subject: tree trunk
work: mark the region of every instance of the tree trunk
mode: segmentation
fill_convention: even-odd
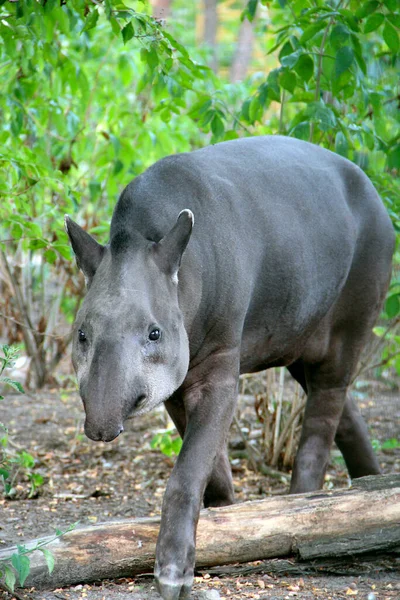
[[[254,37],[254,32],[253,27],[254,21],[251,23],[246,17],[241,24],[239,31],[238,40],[235,54],[230,71],[230,82],[242,81],[246,76],[250,63],[253,51]]]
[[[205,43],[211,50],[211,57],[209,66],[216,72],[218,68],[217,45],[217,27],[218,23],[217,10],[217,0],[204,0],[205,15],[204,16],[204,31],[203,38]]]
[[[197,532],[196,566],[205,567],[296,555],[303,559],[319,557],[336,557],[400,548],[400,475],[368,477],[358,480],[350,490],[326,491],[278,497],[202,511]],[[54,573],[49,577],[42,552],[36,551],[31,554],[31,573],[27,580],[27,586],[55,588],[81,582],[132,575],[151,571],[154,563],[155,546],[159,528],[159,518],[116,521],[75,530],[48,545],[55,558]],[[0,552],[0,561],[13,553],[16,549],[8,548]],[[33,548],[37,540],[25,545]]]

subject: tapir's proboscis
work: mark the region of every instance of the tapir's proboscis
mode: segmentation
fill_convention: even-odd
[[[322,486],[333,440],[343,454],[351,479],[380,472],[371,446],[366,425],[348,391],[362,350],[381,309],[390,278],[395,235],[388,215],[370,180],[355,164],[323,148],[292,138],[265,136],[224,142],[203,149],[163,158],[125,187],[112,217],[109,243],[103,247],[67,216],[66,227],[78,264],[86,278],[87,292],[74,325],[73,360],[86,413],[85,432],[91,440],[111,441],[122,432],[126,418],[146,413],[163,402],[184,441],[166,488],[156,553],[155,578],[163,600],[177,600],[189,597],[193,580],[196,530],[200,508],[227,505],[234,501],[231,471],[227,453],[227,436],[235,410],[239,375],[283,365],[308,393],[304,422],[293,470],[290,491],[296,493],[318,490]]]

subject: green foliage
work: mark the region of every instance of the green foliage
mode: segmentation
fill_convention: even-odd
[[[64,213],[69,213],[104,241],[113,207],[122,186],[156,160],[168,154],[188,150],[200,144],[201,134],[192,119],[181,114],[187,107],[186,98],[193,97],[213,79],[211,72],[191,59],[186,49],[149,14],[146,5],[140,2],[124,3],[112,0],[92,4],[79,0],[63,3],[45,0],[36,2],[0,3],[0,71],[2,75],[0,149],[0,249],[5,263],[12,276],[9,297],[10,330],[15,331],[15,321],[22,323],[26,354],[31,356],[36,385],[43,385],[67,346],[68,336],[59,335],[59,323],[73,320],[83,288],[70,263],[71,253],[63,224]],[[222,122],[216,114],[211,127],[217,136],[222,133]],[[31,281],[29,298],[25,298],[26,312],[20,299],[26,294],[26,280]]]
[[[338,0],[248,1],[242,16],[254,22],[258,38],[264,40],[266,67],[243,82],[231,84],[201,64],[207,52],[195,46],[193,30],[172,20],[167,29],[150,15],[148,3],[134,0],[102,0],[98,2],[44,0],[33,2],[2,2],[0,8],[0,71],[2,75],[0,149],[0,248],[13,278],[8,292],[13,332],[16,320],[23,323],[25,350],[31,358],[37,385],[42,385],[62,356],[69,341],[68,334],[59,335],[60,325],[73,321],[84,287],[70,263],[71,253],[62,225],[64,212],[70,214],[105,243],[111,212],[122,187],[156,160],[170,154],[245,135],[284,134],[316,142],[356,162],[368,173],[384,200],[397,230],[400,231],[400,127],[398,86],[400,13],[396,0],[378,1]],[[398,293],[392,290],[386,314],[393,317],[400,313]],[[189,23],[196,11],[185,8]]]
[[[381,442],[376,439],[372,440],[372,445],[374,449],[375,452],[385,451],[388,452],[400,448],[400,441],[395,438],[391,438]]]
[[[25,475],[29,482],[30,487],[28,497],[33,497],[38,489],[44,482],[43,476],[33,471],[35,463],[34,456],[23,450],[16,451],[9,446],[8,432],[6,426],[0,422],[0,481],[2,482],[5,496],[12,497],[16,495],[15,484],[21,474]],[[20,350],[18,347],[11,347],[7,345],[1,345],[1,349],[4,356],[0,356],[0,387],[5,386],[23,394],[24,390],[20,383],[4,375],[5,371],[15,366],[15,362],[18,357]],[[0,400],[4,400],[4,396],[0,396]]]
[[[20,352],[19,348],[15,346],[13,347],[5,344],[5,345],[0,346],[4,356],[0,356],[0,386],[8,386],[20,393],[24,393],[24,389],[20,383],[11,379],[3,374],[6,369],[12,368],[15,364],[15,362],[18,357]],[[3,400],[5,397],[0,395],[0,400]]]
[[[316,2],[309,0],[295,0],[289,3],[273,2],[270,6],[269,20],[275,35],[270,34],[267,43],[269,53],[278,53],[280,63],[253,92],[251,99],[246,99],[242,106],[241,118],[250,126],[257,126],[257,133],[281,133],[313,141],[350,158],[366,170],[380,192],[393,217],[395,226],[399,229],[400,185],[397,175],[400,167],[400,143],[399,90],[398,85],[400,12],[397,2],[363,2],[335,0]],[[279,115],[271,111],[275,102],[280,103]]]
[[[157,434],[153,437],[150,444],[152,449],[158,449],[165,455],[169,457],[178,455],[181,449],[182,445],[182,440],[174,431],[176,430],[169,430]]]
[[[36,551],[42,552],[48,568],[49,574],[51,574],[55,565],[54,557],[51,551],[46,547],[50,544],[75,528],[77,524],[76,522],[63,531],[57,530],[53,538],[37,542],[34,546],[17,545],[17,551],[5,559],[0,561],[0,581],[2,580],[7,589],[13,592],[17,581],[22,588],[30,572],[30,554]]]

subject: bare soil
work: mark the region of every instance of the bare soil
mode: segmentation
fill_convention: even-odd
[[[129,422],[124,434],[110,444],[90,442],[82,433],[83,410],[76,392],[54,389],[32,395],[10,396],[2,403],[1,421],[7,424],[13,444],[28,451],[36,460],[35,470],[44,476],[45,481],[33,499],[26,497],[29,489],[27,476],[20,474],[15,499],[0,498],[0,548],[50,534],[56,529],[65,529],[76,521],[83,525],[111,519],[159,515],[166,482],[173,466],[173,460],[149,446],[156,432],[166,426],[166,417],[162,410]],[[235,600],[248,598],[259,599],[320,598],[328,600],[353,596],[367,600],[400,599],[400,557],[383,563],[376,558],[364,572],[343,569],[346,575],[331,574],[325,569],[317,569],[311,574],[299,574],[282,564],[280,573],[258,564],[258,571],[204,571],[196,575],[193,598],[204,599],[222,598]],[[106,600],[111,597],[120,600],[159,600],[153,580],[150,575],[114,581],[106,581],[50,591],[18,590],[19,598],[37,600],[70,599]],[[360,385],[356,393],[373,438],[378,446],[390,438],[400,438],[400,400],[398,391],[391,391],[378,385]],[[235,489],[237,501],[251,500],[286,491],[285,479],[267,477],[250,470],[247,460],[236,457],[232,462]],[[383,472],[400,472],[400,449],[379,450],[379,457]],[[329,468],[326,483],[328,487],[348,486],[346,470],[336,459]],[[237,441],[238,433],[233,427],[232,438]],[[0,591],[0,600],[11,597]]]

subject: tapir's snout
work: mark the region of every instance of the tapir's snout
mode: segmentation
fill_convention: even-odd
[[[87,420],[86,418],[84,428],[85,434],[90,440],[97,441],[110,442],[117,438],[124,430],[123,425],[116,425],[108,424],[103,427],[99,427]]]

